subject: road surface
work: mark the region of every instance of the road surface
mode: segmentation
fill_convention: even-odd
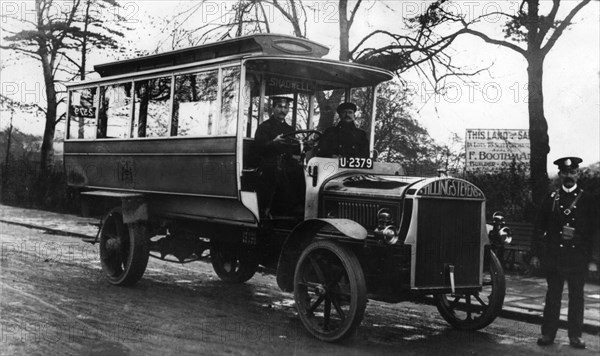
[[[329,344],[316,340],[306,332],[296,314],[291,294],[283,293],[277,288],[274,276],[268,273],[259,273],[244,285],[231,285],[219,281],[208,262],[198,262],[182,265],[151,259],[144,277],[136,286],[127,288],[112,286],[103,278],[96,247],[69,236],[52,235],[40,230],[0,223],[1,258],[0,263],[0,354],[5,355],[168,355],[379,355],[383,354],[430,355],[465,355],[598,354],[598,335],[584,335],[589,349],[581,351],[569,348],[565,330],[561,330],[556,345],[542,349],[535,344],[540,326],[500,318],[482,331],[469,333],[450,329],[433,306],[409,303],[389,304],[369,301],[364,321],[354,337],[340,344]]]

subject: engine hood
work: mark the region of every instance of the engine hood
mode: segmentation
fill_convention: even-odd
[[[327,194],[346,195],[369,197],[381,197],[402,196],[409,187],[425,178],[387,175],[376,175],[360,173],[351,173],[338,176],[326,182],[323,187],[323,192]]]

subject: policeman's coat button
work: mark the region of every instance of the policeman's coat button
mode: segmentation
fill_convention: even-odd
[[[569,223],[566,223],[566,226],[570,226]]]
[[[562,248],[563,246],[563,244],[558,245]]]
[[[573,248],[575,248],[575,246],[573,245],[570,246]]]
[[[564,206],[562,205],[560,205],[560,208],[564,208]]]
[[[577,193],[574,193],[574,196],[577,196]]]

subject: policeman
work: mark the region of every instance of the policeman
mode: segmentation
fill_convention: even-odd
[[[339,105],[336,110],[340,119],[339,123],[335,126],[327,128],[320,139],[317,148],[316,155],[320,157],[360,157],[367,158],[369,155],[369,145],[366,133],[362,130],[356,127],[354,120],[357,108],[355,104],[346,102]]]
[[[538,345],[545,346],[553,343],[558,329],[564,280],[568,283],[569,294],[568,317],[568,334],[571,347],[583,349],[587,345],[581,340],[584,311],[584,281],[588,270],[597,271],[596,262],[592,262],[592,257],[594,220],[593,204],[590,196],[577,186],[579,174],[579,164],[583,160],[577,157],[564,157],[553,162],[558,166],[562,187],[553,192],[543,201],[535,223],[532,239],[532,256],[531,263],[534,268],[542,268],[546,275],[548,289],[546,295],[542,329],[542,337],[537,340]]]
[[[281,96],[271,96],[272,112],[270,118],[258,126],[255,134],[254,151],[260,158],[259,168],[261,172],[261,178],[257,188],[257,192],[261,214],[265,216],[270,216],[273,209],[277,214],[286,213],[289,207],[295,208],[303,202],[304,192],[304,184],[302,168],[294,157],[299,157],[300,148],[298,143],[288,140],[282,136],[295,131],[293,127],[285,122],[289,111],[289,106],[293,99]]]

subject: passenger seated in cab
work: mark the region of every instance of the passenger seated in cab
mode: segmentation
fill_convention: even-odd
[[[321,157],[354,157],[369,158],[369,144],[366,132],[356,127],[354,120],[357,107],[352,103],[346,102],[339,105],[336,110],[339,116],[339,123],[335,126],[327,128],[319,140],[316,150],[316,156]]]
[[[300,147],[298,143],[282,136],[295,131],[293,127],[287,123],[285,119],[289,112],[289,106],[293,99],[287,97],[271,96],[272,110],[270,118],[258,126],[255,134],[254,149],[259,159],[260,178],[258,182],[257,191],[259,206],[262,216],[267,217],[274,215],[298,215],[303,208],[305,189],[303,170],[300,160]]]

